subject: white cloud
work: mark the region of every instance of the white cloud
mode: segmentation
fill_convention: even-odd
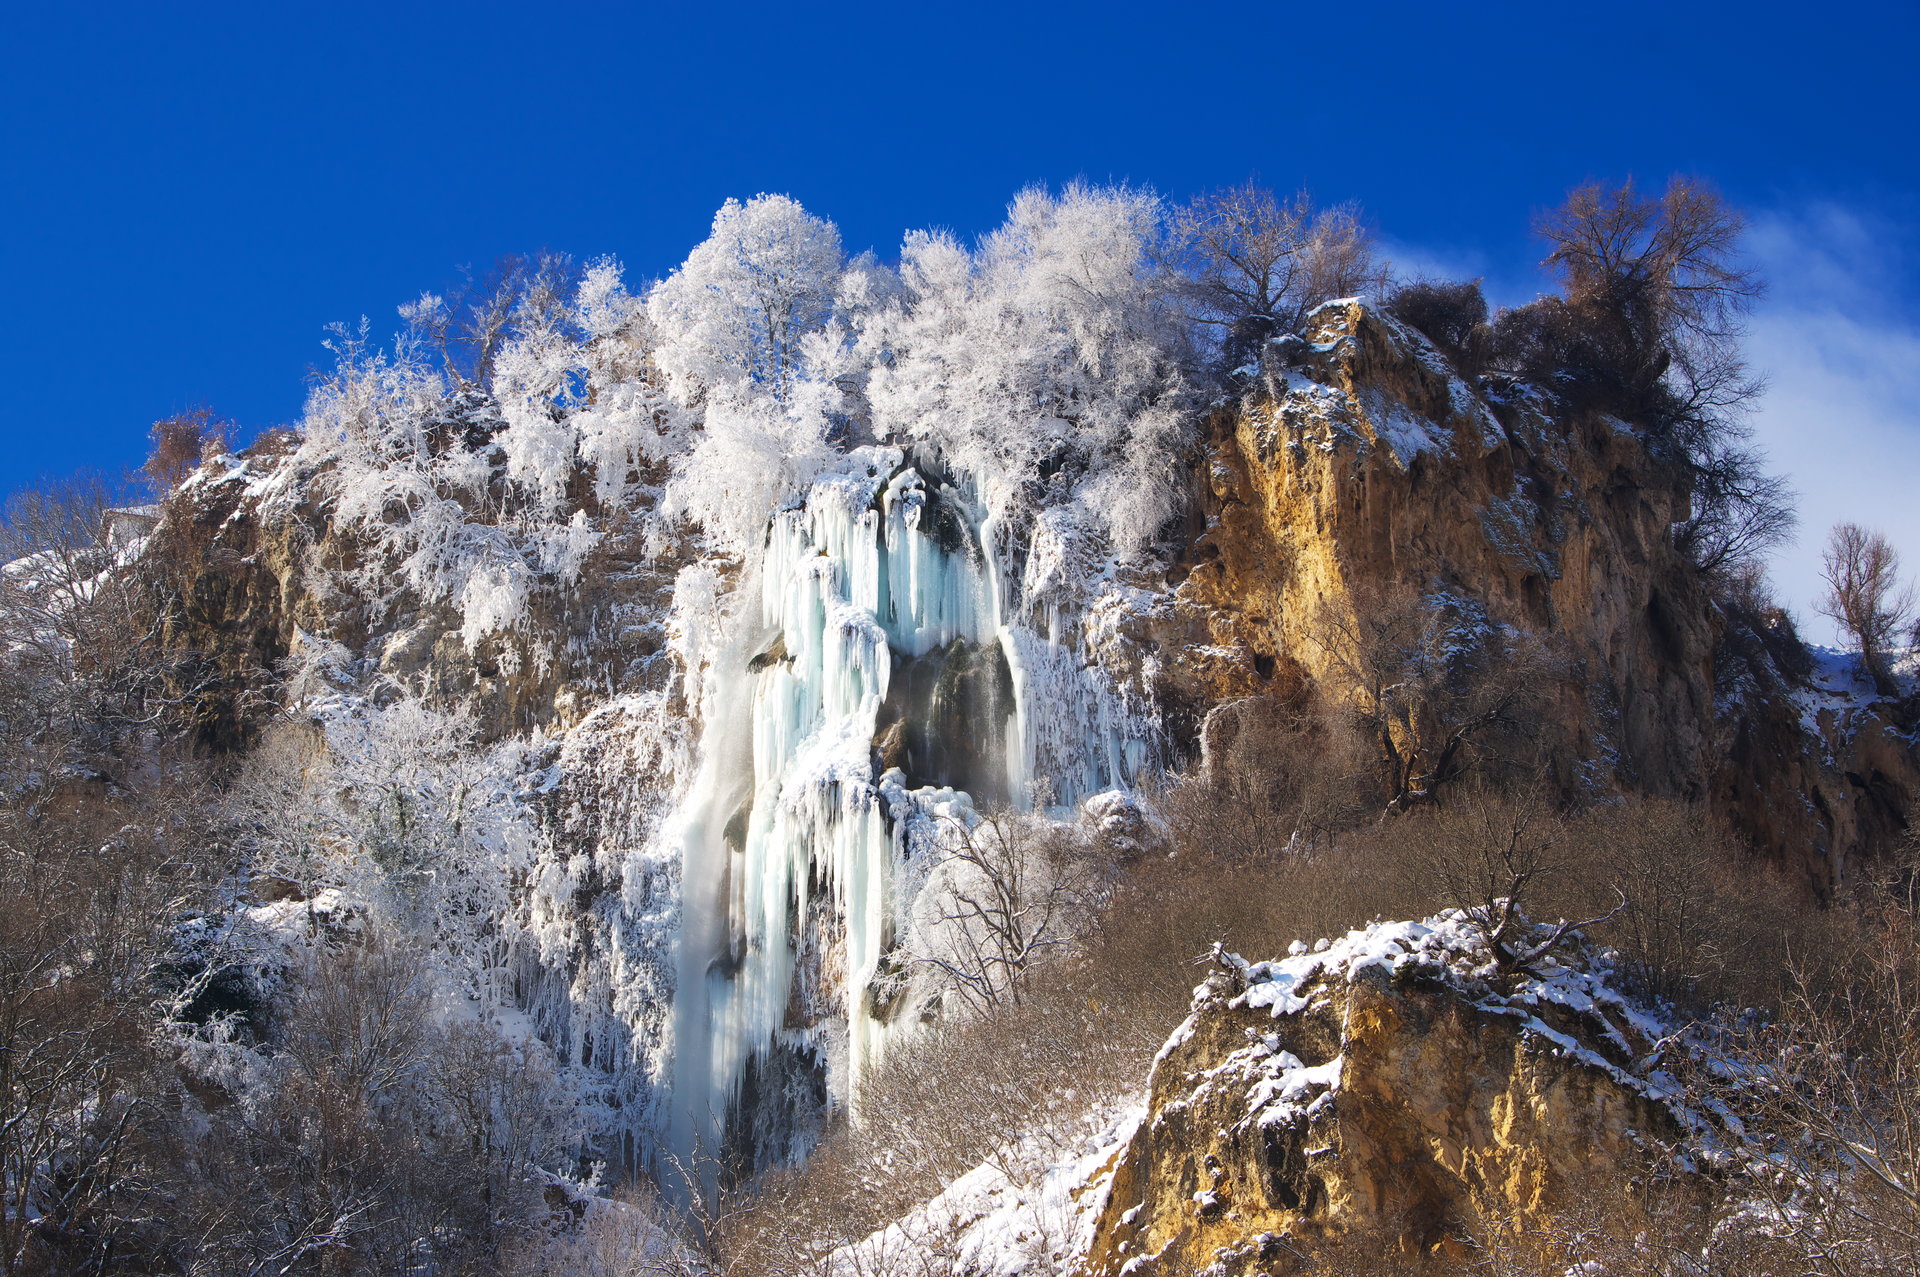
[[[1920,334],[1897,291],[1904,276],[1900,230],[1830,204],[1756,218],[1750,245],[1772,289],[1754,317],[1747,348],[1754,367],[1768,378],[1769,390],[1754,419],[1755,438],[1799,492],[1799,539],[1776,557],[1772,573],[1781,601],[1795,610],[1809,640],[1836,642],[1832,625],[1812,607],[1823,588],[1819,574],[1821,548],[1831,524],[1847,520],[1883,531],[1903,551],[1909,571],[1920,571]]]

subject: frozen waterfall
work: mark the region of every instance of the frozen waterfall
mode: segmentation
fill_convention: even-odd
[[[968,489],[931,480],[896,448],[864,448],[812,485],[802,504],[774,516],[759,574],[759,621],[720,659],[701,772],[680,820],[684,900],[677,998],[669,1146],[684,1164],[705,1164],[740,1141],[732,1126],[750,1073],[772,1076],[771,1053],[779,1048],[824,1067],[832,1102],[856,1106],[863,1074],[878,1059],[891,1026],[872,1014],[867,990],[903,934],[912,884],[901,879],[937,814],[969,818],[973,799],[1066,806],[1129,780],[1144,758],[1150,727],[1058,631],[1057,607],[1047,606],[1044,630]]]

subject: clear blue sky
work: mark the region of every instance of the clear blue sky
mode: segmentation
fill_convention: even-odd
[[[48,472],[137,465],[153,419],[203,402],[255,429],[297,418],[325,324],[366,314],[390,329],[397,303],[507,252],[546,247],[621,257],[634,279],[665,273],[698,241],[723,198],[779,190],[838,222],[849,244],[890,254],[905,229],[940,224],[970,235],[996,224],[1016,187],[1083,176],[1141,181],[1175,196],[1246,177],[1362,203],[1405,260],[1488,275],[1497,296],[1531,291],[1528,216],[1586,176],[1704,174],[1741,204],[1804,230],[1836,210],[1874,241],[1851,260],[1865,305],[1910,328],[1917,312],[1915,75],[1920,6],[1768,4],[1051,4],[1011,5],[8,4],[0,21],[0,231],[8,304],[0,308],[0,491]]]

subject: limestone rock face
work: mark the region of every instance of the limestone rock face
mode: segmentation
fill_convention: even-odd
[[[1216,644],[1245,652],[1255,671],[1295,665],[1337,697],[1350,696],[1354,675],[1328,628],[1398,595],[1431,606],[1462,603],[1484,623],[1536,637],[1544,647],[1547,749],[1562,782],[1571,785],[1581,762],[1598,763],[1606,782],[1669,795],[1703,793],[1707,771],[1715,626],[1711,607],[1674,546],[1670,527],[1687,516],[1687,494],[1631,428],[1599,414],[1559,417],[1546,397],[1491,378],[1469,386],[1422,336],[1361,301],[1330,303],[1314,313],[1309,339],[1271,350],[1263,379],[1234,410],[1216,414],[1207,485],[1208,524],[1179,598],[1211,628]]]
[[[1444,1246],[1491,1220],[1514,1220],[1568,1205],[1568,1193],[1631,1195],[1628,1181],[1646,1144],[1682,1138],[1684,1114],[1651,1049],[1661,1027],[1611,988],[1602,957],[1584,951],[1533,975],[1499,976],[1455,913],[1416,924],[1379,924],[1315,953],[1253,966],[1226,954],[1153,1069],[1147,1113],[1120,1157],[1086,1268],[1092,1274],[1254,1273],[1297,1248],[1355,1229],[1375,1231],[1417,1253]]]
[[[283,662],[317,640],[337,642],[368,661],[367,677],[389,679],[442,706],[473,713],[485,741],[532,730],[565,731],[620,695],[677,694],[680,667],[666,655],[665,619],[682,557],[645,555],[632,531],[614,526],[598,539],[577,581],[565,588],[532,591],[522,625],[467,642],[458,609],[450,600],[425,599],[369,565],[364,537],[334,521],[314,473],[302,469],[298,455],[257,450],[243,461],[228,457],[211,462],[171,496],[144,555],[161,566],[179,605],[171,611],[170,645],[202,654],[224,677],[203,711],[215,745],[243,745],[270,708]]]

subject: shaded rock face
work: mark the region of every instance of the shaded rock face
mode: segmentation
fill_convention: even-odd
[[[1776,861],[1799,872],[1815,890],[1828,897],[1847,880],[1857,862],[1888,853],[1907,835],[1920,793],[1920,698],[1885,700],[1870,692],[1871,680],[1857,662],[1835,653],[1811,654],[1800,648],[1783,616],[1743,618],[1723,638],[1717,661],[1719,752],[1711,799],[1742,834]]]
[[[174,493],[165,506],[166,514],[148,540],[141,558],[161,594],[165,644],[174,650],[194,653],[208,678],[195,700],[194,713],[200,745],[223,752],[249,745],[273,700],[277,666],[287,658],[295,641],[295,617],[306,595],[303,553],[310,534],[302,518],[263,519],[242,483],[197,483]]]
[[[338,642],[366,660],[365,678],[389,679],[438,705],[472,711],[485,741],[536,728],[561,730],[586,717],[597,703],[621,694],[669,690],[679,670],[664,656],[666,615],[679,559],[655,560],[642,553],[637,536],[610,528],[572,588],[534,593],[524,628],[466,643],[457,609],[447,601],[425,601],[392,583],[383,583],[385,605],[375,604],[365,583],[355,579],[365,568],[363,538],[334,525],[309,473],[298,473],[292,456],[256,455],[245,463],[215,462],[173,494],[143,558],[160,566],[171,599],[167,638],[170,646],[199,653],[221,677],[201,711],[204,741],[220,749],[246,745],[272,705],[281,665],[314,638]]]
[[[1728,748],[1717,773],[1715,799],[1741,832],[1779,861],[1797,868],[1820,894],[1828,897],[1846,881],[1859,863],[1892,851],[1911,830],[1911,816],[1920,800],[1920,705],[1889,701],[1848,710],[1815,710],[1808,731],[1797,701],[1790,696],[1780,704],[1763,706],[1751,715],[1734,717],[1728,725]]]
[[[910,785],[945,784],[966,792],[984,806],[1007,803],[1005,755],[1007,721],[1013,710],[1012,681],[1002,649],[997,645],[974,645],[958,638],[948,646],[917,658],[894,654],[887,702],[881,708],[875,744],[879,771],[899,767]]]
[[[1583,974],[1571,1009],[1525,987],[1499,991],[1421,957],[1432,936],[1357,954],[1335,950],[1329,965],[1296,981],[1276,970],[1302,963],[1247,965],[1232,958],[1197,992],[1193,1013],[1155,1063],[1146,1115],[1119,1158],[1085,1271],[1136,1276],[1257,1273],[1316,1243],[1362,1229],[1413,1254],[1449,1248],[1491,1221],[1519,1221],[1611,1193],[1630,1209],[1633,1177],[1649,1143],[1681,1139],[1682,1129],[1662,1098],[1666,1081],[1645,1062],[1656,1026]]]

